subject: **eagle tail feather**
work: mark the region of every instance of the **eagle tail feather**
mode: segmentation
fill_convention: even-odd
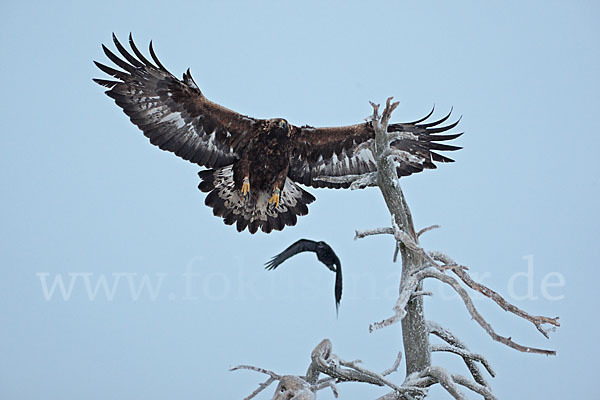
[[[308,211],[307,205],[313,202],[315,198],[288,178],[281,193],[281,201],[277,207],[267,204],[272,193],[260,192],[254,197],[244,198],[239,191],[235,189],[232,164],[218,169],[210,169],[198,172],[201,181],[198,187],[202,192],[209,192],[204,203],[213,209],[213,215],[222,217],[227,225],[235,224],[238,231],[242,232],[247,228],[251,234],[256,233],[259,229],[266,233],[276,230],[280,231],[286,226],[294,226],[297,222],[297,216],[307,215]]]

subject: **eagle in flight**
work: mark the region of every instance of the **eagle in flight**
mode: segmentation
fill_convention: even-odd
[[[205,203],[229,225],[235,224],[239,232],[247,229],[253,234],[259,229],[266,233],[296,224],[297,217],[308,214],[308,206],[316,198],[297,184],[321,188],[348,188],[350,183],[325,182],[318,177],[358,175],[377,171],[374,153],[374,132],[371,122],[339,127],[294,126],[283,118],[261,119],[245,116],[208,100],[194,81],[188,68],[181,81],[170,73],[158,59],[150,42],[149,51],[154,63],[149,61],[139,50],[129,34],[129,44],[133,54],[122,45],[113,33],[113,42],[121,58],[102,45],[104,53],[120,70],[95,61],[95,65],[115,80],[93,79],[97,83],[108,88],[106,92],[153,144],[186,160],[207,168],[199,172],[200,179],[199,190],[208,193]],[[460,134],[439,134],[455,127],[459,122],[441,126],[451,114],[436,121],[426,122],[433,110],[426,117],[409,123],[388,124],[388,132],[407,132],[413,136],[401,135],[389,144],[394,148],[416,156],[400,162],[397,167],[398,176],[406,176],[423,170],[436,168],[434,162],[452,162],[453,160],[435,151],[457,151],[460,147],[439,143],[457,138]]]

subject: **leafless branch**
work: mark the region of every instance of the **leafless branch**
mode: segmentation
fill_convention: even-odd
[[[405,277],[401,282],[400,292],[396,303],[393,308],[394,310],[394,315],[379,322],[375,322],[370,325],[369,330],[371,333],[375,330],[383,328],[393,324],[402,320],[407,313],[406,308],[414,293],[421,283],[422,279],[419,273]]]
[[[380,126],[385,134],[386,132],[387,134],[387,127],[389,123],[389,121],[394,110],[398,107],[399,103],[400,102],[391,102],[393,98],[394,97],[388,97],[386,101],[386,106],[383,113],[382,114],[380,122]]]
[[[249,400],[253,398],[269,386],[274,382],[277,380],[272,377],[269,377],[266,381],[259,385],[257,389],[244,399],[245,400]]]
[[[281,377],[280,381],[271,400],[288,400],[292,399],[297,400],[315,400],[316,396],[314,388],[310,385],[301,377],[290,375],[286,375]]]
[[[358,189],[362,189],[368,187],[372,187],[377,185],[376,177],[376,173],[367,173],[360,175],[333,176],[322,176],[315,178],[315,180],[322,181],[330,183],[350,183],[350,189],[353,190]]]
[[[483,396],[485,400],[495,400],[497,399],[493,394],[488,387],[485,386],[471,380],[461,375],[457,374],[452,374],[451,377],[454,382],[463,386]]]
[[[460,296],[468,311],[472,317],[488,334],[492,339],[508,346],[516,350],[529,353],[535,353],[549,355],[555,355],[556,351],[542,349],[520,345],[512,341],[511,337],[504,337],[497,334],[492,327],[477,310],[465,289],[453,278],[438,271],[431,269],[429,269],[422,272],[423,278],[434,278],[447,284],[453,288]]]
[[[277,380],[278,380],[282,377],[272,371],[268,370],[262,368],[249,365],[237,365],[239,366],[232,367],[229,371],[234,371],[244,369],[250,370],[265,374]]]
[[[437,229],[440,228],[440,225],[432,225],[427,227],[426,227],[422,229],[417,233],[417,237],[419,237],[423,234],[431,230]]]
[[[314,385],[315,391],[321,390],[326,388],[330,388],[332,391],[335,398],[338,398],[339,394],[337,390],[337,387],[335,383],[337,381],[333,378],[328,378],[321,381]]]
[[[354,239],[357,240],[368,236],[384,234],[392,234],[393,236],[394,232],[393,229],[389,227],[384,227],[382,228],[378,228],[366,230],[356,230]]]
[[[403,319],[406,314],[406,306],[412,297],[414,292],[423,279],[429,278],[433,278],[445,283],[452,287],[459,295],[472,317],[494,340],[504,344],[514,349],[524,352],[551,355],[555,355],[555,351],[525,346],[516,343],[509,337],[504,337],[497,334],[492,327],[477,310],[467,292],[455,279],[436,270],[428,268],[416,273],[406,278],[401,284],[400,294],[394,309],[394,315],[380,322],[370,324],[370,331],[386,327]],[[453,271],[462,271],[460,268]]]
[[[330,377],[334,378],[339,382],[346,382],[348,381],[370,383],[378,386],[387,386],[399,393],[412,392],[416,391],[420,392],[419,388],[401,387],[388,380],[382,375],[367,369],[361,366],[359,361],[345,361],[332,353],[331,343],[328,339],[324,339],[313,351],[311,355],[311,362],[307,374],[307,381],[313,381],[318,374],[314,372],[322,373]]]
[[[552,318],[541,316],[533,316],[508,302],[501,295],[489,288],[479,283],[472,280],[468,274],[463,271],[457,270],[453,270],[454,272],[467,286],[476,291],[491,299],[495,302],[504,310],[512,313],[532,323],[536,328],[540,332],[547,338],[549,338],[548,330],[544,328],[543,324],[550,324],[556,327],[559,327],[558,317]],[[456,262],[446,255],[440,252],[429,252],[432,258],[448,265],[457,264]]]
[[[402,351],[398,352],[396,359],[391,367],[385,370],[381,373],[382,376],[386,376],[396,372],[402,359]]]
[[[363,142],[357,146],[355,150],[355,154],[363,150],[368,150],[375,154],[375,144],[373,140],[368,140],[364,142]],[[369,121],[370,121],[370,118],[365,119]]]
[[[466,400],[465,396],[455,383],[453,380],[451,375],[443,368],[434,366],[430,366],[425,370],[423,374],[430,376],[436,379],[440,384],[451,396],[457,400]]]
[[[419,141],[418,136],[415,135],[409,132],[405,132],[402,131],[398,132],[388,133],[387,138],[390,143],[400,140],[404,140]]]
[[[476,361],[481,362],[491,376],[495,376],[495,374],[488,362],[482,355],[476,353],[472,353],[468,351],[454,346],[448,345],[431,345],[431,352],[451,352],[460,356],[464,359],[470,359]]]
[[[418,244],[416,239],[406,232],[400,228],[395,220],[395,216],[392,216],[392,226],[393,234],[396,240],[411,250],[415,252],[424,253]]]
[[[415,373],[407,377],[404,383],[418,387],[428,387],[436,383],[440,383],[443,388],[455,399],[466,399],[464,394],[457,385],[463,386],[484,397],[485,400],[496,400],[496,398],[487,387],[458,374],[449,374],[444,368],[437,366],[431,366],[419,373]],[[383,397],[380,399],[398,399],[390,396],[388,397]]]
[[[269,370],[261,368],[248,365],[240,365],[229,369],[232,371],[243,369],[253,370],[254,371],[269,375],[269,378],[264,382],[260,384],[258,388],[243,400],[249,400],[253,398],[269,386],[274,382],[281,379],[281,376]]]
[[[400,245],[403,245],[423,256],[428,262],[428,263],[422,265],[422,269],[432,266],[436,267],[438,270],[443,271],[450,269],[468,269],[468,267],[455,264],[457,263],[439,265],[429,253],[424,250],[411,236],[399,228],[393,217],[392,219],[392,228],[378,228],[367,230],[355,230],[355,240],[369,236],[383,234],[389,234],[393,235],[397,242],[394,257],[394,262],[395,262]],[[433,229],[439,226],[435,225],[420,231],[419,234],[423,233],[428,230]]]
[[[413,164],[421,165],[425,160],[425,158],[416,156],[406,151],[400,150],[393,148],[388,148],[382,153],[381,157],[390,157],[394,160],[402,163]]]
[[[469,352],[469,350],[465,344],[452,333],[438,324],[432,321],[427,321],[427,325],[429,332],[437,336],[444,341],[454,347]],[[467,357],[462,357],[466,365],[476,382],[487,387],[490,387],[477,363],[473,358]],[[495,378],[495,374],[488,362],[486,360],[484,365],[491,376]]]
[[[372,121],[375,125],[376,122],[378,125],[379,118],[380,120],[379,113],[379,109],[380,105],[375,103],[371,101],[369,101],[369,102],[373,109],[372,115],[366,120]],[[387,132],[385,131],[384,131],[385,133]]]
[[[340,360],[340,365],[344,366],[361,373],[379,383],[379,386],[387,386],[395,390],[397,393],[402,393],[408,390],[403,388],[402,388],[397,385],[386,379],[381,375],[377,373],[368,370],[359,365],[360,364],[360,360],[348,362],[349,361]]]
[[[548,335],[541,325],[545,323],[550,323],[556,326],[560,325],[557,320],[545,317],[534,317],[503,299],[498,293],[472,280],[465,271],[466,267],[458,265],[452,259],[440,252],[427,253],[407,234],[398,227],[393,219],[391,228],[381,228],[365,231],[357,231],[355,238],[378,234],[393,234],[397,241],[412,250],[418,252],[433,266],[442,272],[449,268],[469,286],[492,299],[504,309],[512,312],[533,323],[539,331],[547,337]],[[405,307],[414,296],[414,292],[422,280],[428,277],[437,279],[451,286],[461,297],[471,315],[493,339],[519,351],[543,354],[554,355],[554,351],[519,345],[509,337],[504,337],[496,334],[492,327],[476,310],[468,294],[456,280],[444,274],[431,270],[424,265],[422,274],[415,274],[405,278],[401,284],[400,295],[395,307],[395,314],[391,317],[382,321],[371,324],[370,331],[388,326],[403,319],[406,314]],[[441,261],[444,265],[439,265],[436,261]]]
[[[289,393],[295,395],[301,394],[306,397],[298,397],[298,399],[314,399],[314,393],[322,389],[331,388],[336,398],[337,395],[336,383],[345,382],[359,382],[371,384],[378,386],[387,386],[399,395],[409,396],[413,394],[423,396],[425,392],[423,388],[410,386],[405,384],[401,386],[390,381],[385,377],[396,371],[402,357],[402,352],[399,352],[393,366],[380,374],[363,367],[360,360],[346,361],[332,353],[332,345],[328,339],[324,339],[311,351],[311,363],[305,376],[281,375],[262,368],[246,365],[240,365],[230,370],[246,369],[269,375],[269,379],[245,399],[251,399],[275,381],[280,381],[273,399],[288,399],[293,397],[278,397],[278,393]],[[321,373],[328,376],[324,379],[317,379]]]
[[[421,291],[416,291],[412,293],[411,298],[411,299],[418,296],[433,296],[433,292],[429,291],[425,291],[419,290]]]

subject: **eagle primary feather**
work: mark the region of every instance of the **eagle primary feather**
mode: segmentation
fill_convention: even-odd
[[[150,41],[149,51],[152,61],[145,57],[129,35],[130,53],[113,35],[113,41],[120,57],[103,45],[103,51],[119,70],[95,61],[98,68],[115,79],[93,79],[97,83],[108,88],[106,92],[153,144],[184,159],[209,169],[200,173],[200,190],[209,192],[205,201],[226,224],[235,224],[239,232],[247,229],[253,234],[259,229],[267,233],[296,223],[297,217],[308,214],[307,205],[315,200],[313,196],[300,187],[297,183],[313,187],[346,188],[351,184],[322,181],[318,177],[354,175],[375,171],[374,132],[370,122],[340,127],[318,128],[307,126],[297,127],[282,119],[258,119],[243,115],[208,100],[194,81],[188,69],[180,80],[170,73],[159,60]],[[437,151],[455,151],[460,147],[439,143],[457,138],[460,134],[438,135],[455,127],[458,122],[442,126],[450,114],[437,121],[426,123],[431,113],[424,118],[410,123],[389,124],[389,133],[407,133],[390,142],[392,147],[406,152],[414,157],[398,162],[398,176],[405,176],[427,169],[436,168],[434,162],[453,162]]]

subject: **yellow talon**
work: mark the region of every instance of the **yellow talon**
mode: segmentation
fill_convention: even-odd
[[[269,204],[275,204],[275,208],[279,206],[280,198],[280,191],[279,189],[275,189],[273,194],[271,198],[269,200]]]
[[[243,196],[246,196],[247,192],[248,194],[250,190],[250,185],[249,180],[248,178],[244,178],[243,184],[241,189]]]

